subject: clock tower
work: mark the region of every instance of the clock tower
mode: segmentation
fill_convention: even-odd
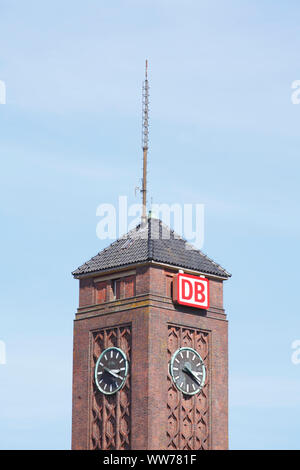
[[[223,282],[231,276],[226,270],[176,234],[156,218],[148,218],[125,236],[116,241],[73,272],[74,277],[79,280],[79,304],[74,323],[73,400],[72,449],[98,449],[105,450],[146,449],[181,450],[228,449],[228,345],[227,322],[223,304]]]

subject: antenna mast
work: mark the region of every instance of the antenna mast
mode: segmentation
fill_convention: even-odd
[[[149,125],[149,94],[148,71],[148,62],[146,59],[145,74],[145,79],[143,84],[142,101],[142,138],[143,160],[143,168],[142,191],[141,189],[142,197],[142,223],[147,223],[147,163],[148,147]]]

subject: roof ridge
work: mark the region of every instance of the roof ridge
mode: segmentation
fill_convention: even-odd
[[[148,236],[147,245],[148,255],[148,259],[152,259],[153,255],[153,241],[151,236],[152,220],[150,217],[147,222],[148,228]]]

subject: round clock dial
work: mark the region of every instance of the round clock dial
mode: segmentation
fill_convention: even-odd
[[[205,382],[205,366],[201,357],[198,352],[191,348],[187,347],[182,347],[173,354],[170,364],[170,373],[177,388],[183,393],[189,395],[193,395],[199,392],[202,388]]]
[[[97,361],[95,368],[95,382],[97,387],[102,393],[110,395],[115,393],[122,388],[125,382],[127,376],[128,370],[128,364],[127,359],[125,353],[121,349],[114,347],[109,347],[103,351]]]

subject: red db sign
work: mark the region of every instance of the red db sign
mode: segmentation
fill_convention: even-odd
[[[174,277],[173,299],[176,303],[204,309],[209,309],[209,283],[208,279],[179,273]]]

